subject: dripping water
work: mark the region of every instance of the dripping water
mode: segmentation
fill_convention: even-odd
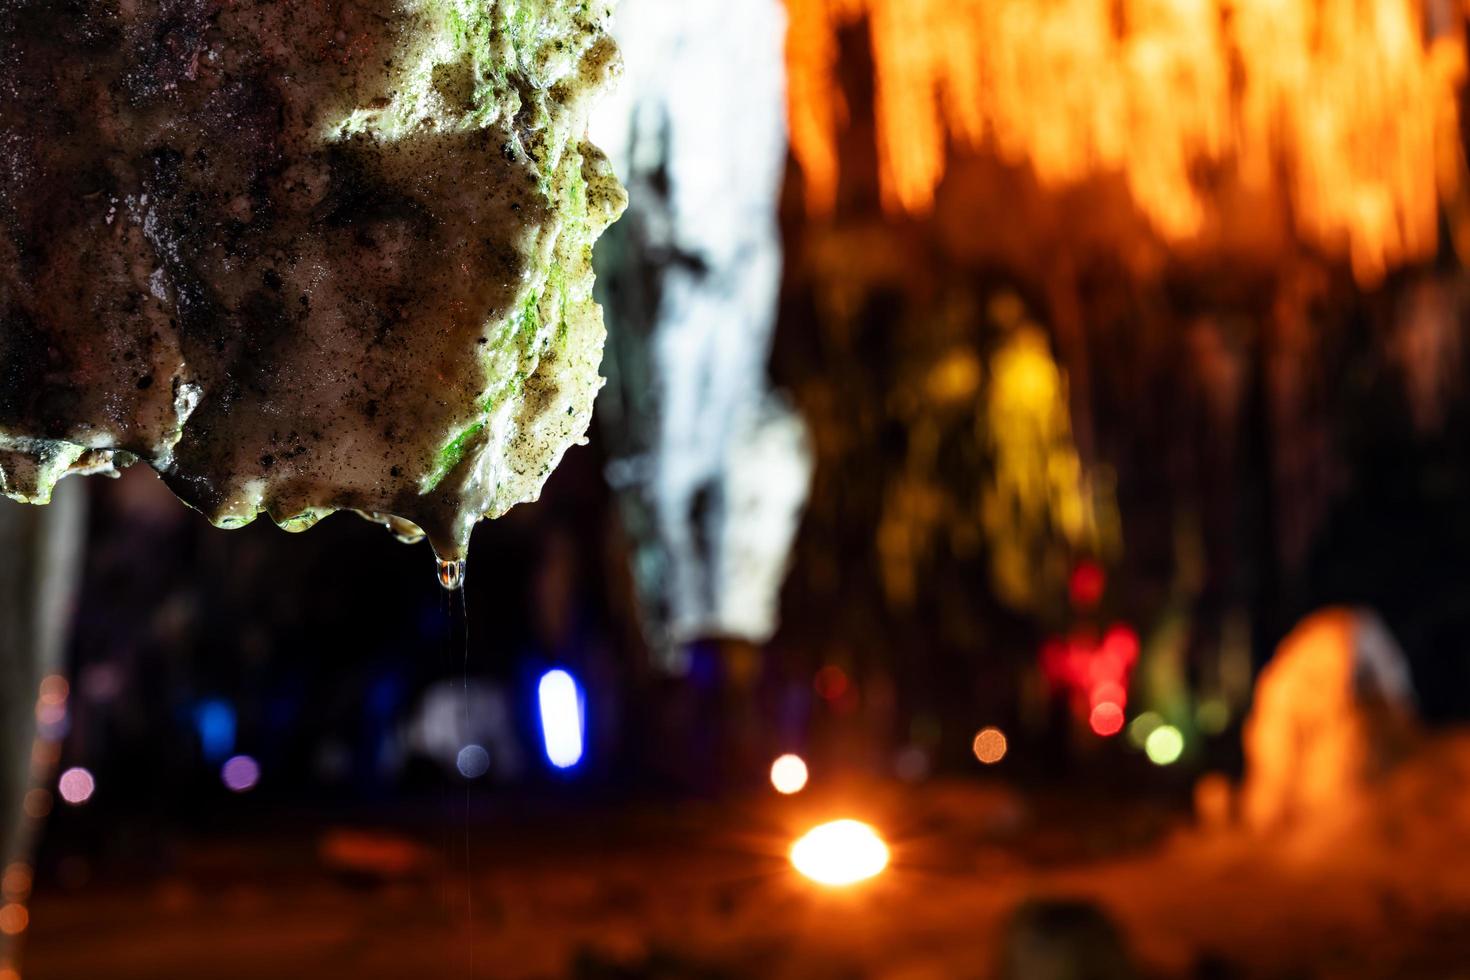
[[[469,634],[467,601],[464,587],[467,563],[465,559],[445,560],[435,555],[437,580],[447,595],[447,612],[450,624],[448,654],[452,657],[457,633],[462,645],[461,661],[462,683],[463,732],[468,736],[470,729],[468,677],[469,655]],[[473,887],[471,853],[471,780],[466,779],[463,817],[465,886],[464,903],[470,979],[474,979],[475,965],[473,921]]]
[[[467,564],[465,559],[447,560],[436,558],[438,581],[444,589],[452,592],[461,591],[461,599]]]
[[[466,561],[462,559],[452,563],[453,586],[445,584],[445,588],[452,588],[459,601],[459,618],[463,643],[462,666],[462,684],[464,724],[463,730],[467,739],[471,731],[470,720],[468,677],[469,653],[469,630],[467,602],[464,587]],[[465,778],[464,818],[466,939],[467,938],[470,980],[474,980],[475,962],[473,910],[473,883],[471,855],[471,788],[473,779]],[[446,582],[445,563],[441,562],[440,571],[441,585]]]

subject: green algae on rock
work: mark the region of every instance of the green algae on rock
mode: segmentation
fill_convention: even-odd
[[[583,138],[589,105],[620,69],[604,0],[94,0],[18,0],[0,11],[0,405],[0,494],[44,503],[58,477],[140,460],[156,468],[178,495],[221,527],[243,526],[263,512],[288,530],[302,530],[334,510],[354,509],[406,535],[427,534],[441,558],[462,558],[474,523],[536,496],[565,449],[583,438],[597,391],[604,329],[592,296],[591,245],[626,201],[603,155]]]

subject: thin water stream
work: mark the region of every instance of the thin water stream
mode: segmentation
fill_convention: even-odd
[[[460,639],[461,655],[463,730],[467,738],[470,731],[468,671],[469,663],[469,638],[468,607],[464,588],[467,563],[465,559],[445,560],[435,555],[437,581],[448,594],[446,610],[449,620],[448,654],[452,656],[456,642],[456,633]],[[473,881],[471,855],[471,803],[472,779],[465,773],[464,819],[465,923],[470,980],[475,976],[473,905]]]

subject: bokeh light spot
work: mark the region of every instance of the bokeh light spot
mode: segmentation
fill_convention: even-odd
[[[922,747],[915,745],[909,745],[900,750],[894,757],[894,772],[899,779],[908,783],[918,782],[926,778],[930,772],[931,764],[929,753]]]
[[[1103,737],[1109,737],[1115,735],[1122,729],[1124,721],[1124,713],[1122,708],[1114,702],[1105,701],[1095,705],[1090,713],[1089,724],[1094,733]]]
[[[1074,608],[1083,609],[1090,609],[1096,606],[1101,599],[1106,586],[1106,575],[1101,566],[1092,561],[1083,560],[1076,565],[1069,580],[1069,595]]]
[[[261,773],[260,767],[256,760],[246,755],[238,755],[226,760],[221,769],[221,778],[225,786],[233,792],[242,793],[254,788],[259,781]]]
[[[572,768],[581,760],[584,751],[581,694],[575,679],[566,670],[554,669],[545,673],[539,682],[538,695],[543,741],[547,758],[554,767],[561,769]]]
[[[60,795],[65,802],[75,806],[84,804],[90,799],[95,791],[96,785],[94,777],[87,769],[80,767],[73,767],[62,774],[58,782],[58,788]]]
[[[974,738],[972,748],[975,756],[983,764],[990,765],[1000,762],[1006,755],[1008,747],[1007,738],[999,728],[992,726],[981,729]]]
[[[486,774],[490,767],[490,759],[488,751],[478,744],[470,744],[463,747],[457,755],[456,766],[461,775],[468,779],[476,779]]]
[[[790,859],[794,867],[806,877],[821,884],[837,887],[849,885],[874,877],[888,867],[889,850],[874,828],[857,820],[843,819],[819,825],[797,840],[791,848]]]
[[[48,777],[56,765],[60,758],[62,748],[59,741],[39,738],[33,743],[31,757],[32,775],[37,778]]]
[[[1170,765],[1179,759],[1184,749],[1184,739],[1179,729],[1171,725],[1160,725],[1149,734],[1145,743],[1145,751],[1151,761],[1160,766]]]
[[[1133,719],[1128,726],[1128,741],[1138,748],[1144,748],[1148,737],[1154,730],[1164,723],[1162,718],[1158,713],[1151,711],[1145,711]]]
[[[50,813],[53,805],[53,796],[48,790],[41,788],[36,788],[27,792],[22,805],[27,816],[33,819],[42,819]]]
[[[1208,735],[1216,735],[1221,733],[1228,727],[1230,720],[1230,709],[1228,703],[1222,698],[1212,698],[1204,701],[1198,706],[1196,713],[1196,722],[1199,730]]]
[[[807,765],[800,756],[788,753],[780,756],[773,762],[770,772],[770,779],[773,786],[778,792],[787,795],[798,793],[807,785],[809,774]]]
[[[63,705],[68,697],[70,688],[66,678],[58,674],[52,674],[44,678],[40,684],[39,699],[43,704],[52,705]]]
[[[0,891],[6,901],[23,901],[29,896],[33,882],[33,870],[29,864],[22,862],[14,862],[7,866],[0,882]]]
[[[194,710],[194,720],[202,751],[207,760],[218,761],[227,758],[234,749],[236,743],[237,717],[234,707],[226,700],[216,698],[203,701]]]
[[[0,932],[13,936],[23,932],[29,924],[29,915],[26,907],[18,903],[12,902],[0,907]]]
[[[823,667],[816,673],[813,684],[815,692],[826,701],[836,701],[840,699],[847,693],[849,686],[849,681],[845,672],[838,666],[829,664]]]
[[[1110,703],[1121,706],[1126,703],[1127,693],[1122,685],[1113,681],[1102,681],[1091,688],[1089,695],[1090,704],[1094,707],[1103,703]]]
[[[1115,624],[1105,634],[1102,641],[1102,650],[1130,668],[1137,661],[1140,648],[1140,643],[1137,632],[1125,624]]]
[[[66,709],[63,702],[49,702],[42,700],[36,704],[35,713],[38,725],[44,728],[53,728],[63,723],[66,718]]]

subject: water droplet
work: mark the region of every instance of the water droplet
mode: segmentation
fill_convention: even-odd
[[[452,591],[463,587],[467,562],[463,559],[453,560],[436,559],[438,578],[439,582],[444,589]]]

